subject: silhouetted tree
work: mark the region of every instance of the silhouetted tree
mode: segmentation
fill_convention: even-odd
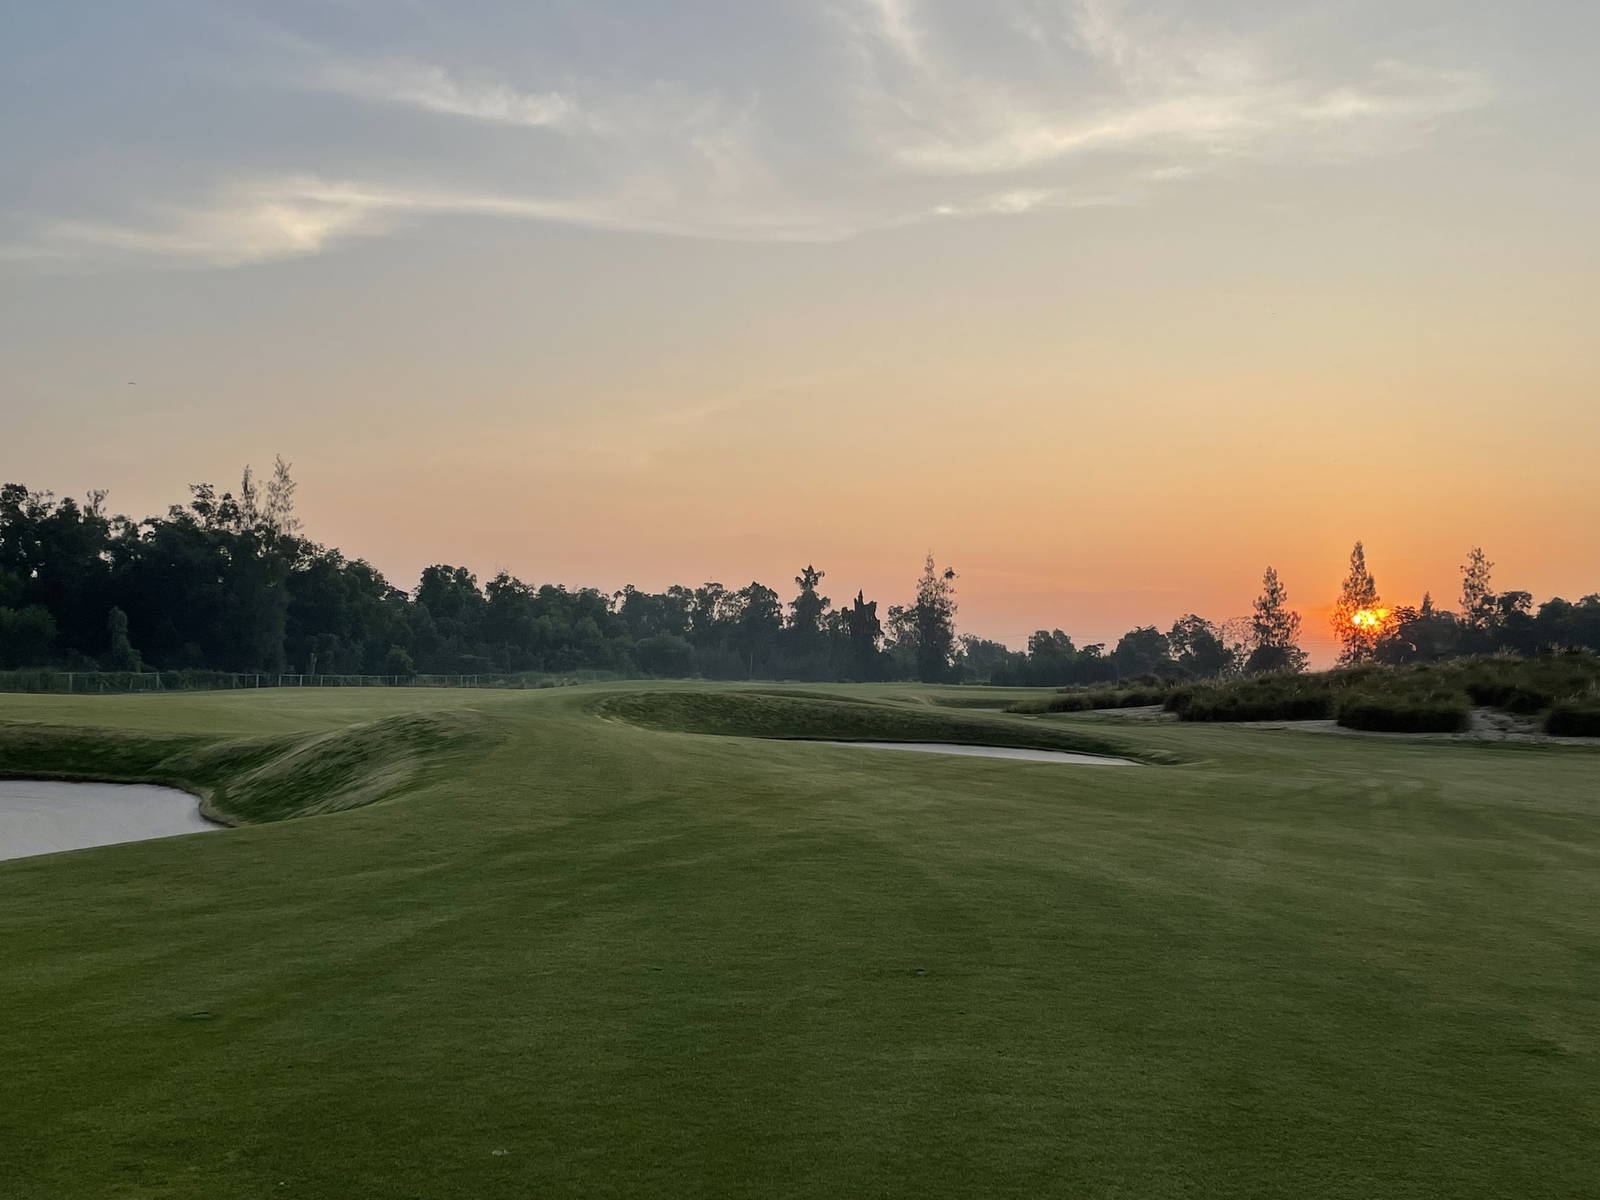
[[[264,502],[260,510],[260,522],[272,533],[278,535],[293,534],[300,526],[300,522],[294,515],[294,494],[298,486],[290,476],[290,464],[278,455],[275,459],[273,475],[266,485]]]
[[[1572,648],[1584,647],[1600,650],[1600,594],[1589,594],[1575,604],[1558,597],[1546,602],[1539,610],[1536,622],[1541,644],[1549,647]]]
[[[1377,642],[1384,632],[1383,619],[1379,611],[1379,597],[1375,581],[1367,567],[1362,543],[1357,540],[1351,552],[1349,570],[1330,618],[1332,629],[1341,646],[1340,662],[1348,665],[1369,659]]]
[[[848,654],[851,678],[861,681],[872,681],[882,677],[881,644],[883,633],[882,626],[877,614],[877,602],[866,602],[863,592],[859,590],[851,606],[842,612],[849,648]]]
[[[1514,589],[1495,596],[1495,642],[1497,648],[1524,655],[1533,654],[1539,649],[1540,642],[1538,626],[1533,614],[1533,599],[1530,593]]]
[[[1174,664],[1186,675],[1197,678],[1209,678],[1219,676],[1229,671],[1234,665],[1234,654],[1225,643],[1220,629],[1193,613],[1178,618],[1166,636]]]
[[[1167,637],[1153,626],[1135,628],[1122,636],[1112,654],[1112,660],[1119,678],[1129,679],[1141,676],[1169,674],[1174,666]]]
[[[715,582],[654,592],[629,585],[617,593],[525,582],[502,570],[483,587],[465,567],[436,564],[423,571],[413,594],[393,586],[372,565],[310,541],[297,528],[289,466],[280,457],[265,485],[246,468],[235,493],[201,482],[163,515],[136,521],[108,512],[104,491],[90,491],[81,503],[12,483],[0,487],[0,667],[269,671],[286,668],[332,674],[376,674],[599,671],[811,679],[929,678],[1056,686],[1102,683],[1122,675],[1185,673],[1300,669],[1299,620],[1272,570],[1252,617],[1216,627],[1188,613],[1163,636],[1152,627],[1131,631],[1110,655],[1100,644],[1079,647],[1060,629],[1035,632],[1025,654],[981,638],[954,639],[954,574],[927,563],[913,604],[890,609],[890,650],[885,650],[878,606],[858,591],[853,603],[835,611],[819,590],[824,573],[809,564],[795,579],[800,592],[785,610],[774,591],[756,582],[734,593]],[[1468,597],[1482,617],[1475,639],[1426,595],[1418,608],[1400,607],[1372,650],[1384,662],[1428,661],[1471,649],[1536,653],[1563,646],[1600,650],[1600,593],[1535,606],[1528,592],[1491,590],[1488,561],[1476,547],[1466,569]],[[1376,605],[1376,585],[1359,601]]]
[[[127,615],[119,607],[112,607],[108,615],[109,648],[105,666],[114,671],[139,672],[142,668],[142,658],[132,645],[129,636],[129,625]]]
[[[958,674],[964,680],[979,682],[1005,682],[1019,665],[1025,667],[1027,660],[1025,655],[1011,652],[1003,643],[968,635],[961,637],[955,665]]]
[[[1482,548],[1474,545],[1469,552],[1468,559],[1461,567],[1462,579],[1460,623],[1470,643],[1477,649],[1485,649],[1489,646],[1498,614],[1495,595],[1492,586],[1492,569],[1494,564],[1488,560]]]
[[[1430,593],[1425,593],[1420,607],[1403,606],[1395,610],[1374,647],[1373,657],[1376,661],[1391,664],[1419,661],[1435,661],[1459,652],[1460,629],[1454,614],[1436,609]]]
[[[732,612],[733,644],[745,660],[747,677],[756,677],[759,667],[763,668],[771,662],[782,627],[782,609],[778,594],[773,590],[755,581],[733,595]]]
[[[409,678],[415,675],[415,667],[410,655],[403,647],[396,645],[390,647],[381,660],[379,673],[400,678]]]
[[[41,606],[31,605],[20,609],[0,608],[0,667],[8,668],[43,664],[49,660],[56,636],[56,624],[50,612]]]
[[[1059,629],[1035,631],[1028,639],[1026,651],[1026,668],[1019,677],[1008,681],[1033,686],[1062,686],[1078,682],[1079,653],[1070,635]]]
[[[818,586],[826,573],[808,564],[794,580],[800,591],[790,605],[790,628],[803,639],[813,639],[821,634],[825,615],[832,604],[828,597],[820,595]]]
[[[1253,602],[1252,645],[1246,668],[1249,673],[1300,672],[1306,666],[1307,656],[1299,645],[1301,622],[1300,614],[1287,608],[1288,595],[1274,568],[1269,566],[1264,573],[1262,594]]]
[[[641,640],[634,646],[634,656],[639,668],[648,674],[660,677],[683,677],[693,674],[695,655],[694,649],[686,639],[674,634],[658,633]]]
[[[923,573],[918,582],[915,603],[907,607],[895,607],[890,609],[890,626],[896,649],[910,657],[917,679],[926,682],[939,682],[949,678],[956,645],[954,619],[957,610],[954,583],[957,576],[953,569],[938,571],[932,552],[927,555]]]

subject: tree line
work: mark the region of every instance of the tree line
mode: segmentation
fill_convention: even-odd
[[[1116,644],[1077,645],[1062,629],[1037,631],[1022,650],[956,632],[956,573],[928,556],[909,602],[881,609],[861,592],[838,606],[822,590],[827,573],[807,563],[785,595],[757,581],[736,589],[713,582],[649,592],[630,585],[617,592],[527,583],[503,571],[483,584],[462,565],[431,564],[409,591],[392,585],[373,565],[317,543],[300,531],[290,467],[280,459],[263,482],[247,468],[236,491],[192,484],[188,502],[141,521],[110,513],[99,490],[81,502],[12,483],[0,487],[0,668],[53,667],[70,670],[202,670],[359,675],[570,673],[583,671],[724,679],[960,681],[1052,686],[1145,678],[1200,678],[1304,669],[1300,621],[1276,572],[1268,568],[1251,616],[1218,623],[1187,613],[1165,631],[1149,625],[1128,631]],[[1548,644],[1600,647],[1600,596],[1549,601],[1535,612],[1527,592],[1494,593],[1486,558],[1473,551],[1460,615],[1440,611],[1427,596],[1419,607],[1388,610],[1374,626],[1341,626],[1348,660],[1409,661],[1498,648],[1530,652]],[[1346,590],[1351,613],[1380,609],[1358,544]]]
[[[809,564],[798,573],[790,599],[758,581],[737,589],[715,582],[651,592],[629,586],[616,593],[527,583],[503,571],[482,584],[467,567],[431,564],[410,591],[393,586],[372,564],[311,540],[299,528],[289,465],[280,460],[263,483],[247,469],[236,492],[192,484],[188,502],[141,521],[110,513],[99,490],[80,502],[16,484],[0,486],[0,668],[136,671],[147,669],[369,675],[601,672],[736,679],[873,680],[956,677],[954,572],[937,570],[930,554],[912,601],[884,612],[861,592],[839,607],[820,589],[826,573]]]
[[[1495,591],[1492,564],[1481,547],[1472,547],[1461,569],[1459,610],[1442,609],[1427,592],[1418,603],[1385,607],[1360,541],[1352,549],[1347,573],[1330,621],[1341,648],[1340,663],[1349,665],[1366,662],[1393,664],[1439,661],[1473,654],[1508,653],[1529,656],[1544,650],[1573,648],[1600,651],[1600,594],[1587,594],[1574,603],[1557,596],[1536,606],[1532,594],[1523,590]]]

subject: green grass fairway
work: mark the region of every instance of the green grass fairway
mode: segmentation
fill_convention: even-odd
[[[326,690],[118,698],[0,696],[0,772],[133,778],[187,785],[240,829],[0,863],[0,1194],[7,1199],[283,1197],[490,1200],[557,1196],[1282,1198],[1565,1200],[1600,1196],[1600,752],[1585,748],[1490,746],[996,714],[939,689],[621,684],[540,692]],[[952,758],[766,740],[775,735],[977,741],[1126,753],[1152,765],[1120,769]]]

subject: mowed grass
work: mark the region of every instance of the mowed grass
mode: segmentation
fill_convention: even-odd
[[[1056,1196],[1128,1197],[1587,1197],[1600,1193],[1600,753],[1580,748],[1440,744],[1185,725],[1122,726],[957,710],[911,687],[746,689],[684,684],[515,693],[323,692],[92,699],[0,697],[0,745],[0,772],[20,754],[39,770],[42,738],[99,759],[98,775],[172,737],[239,797],[255,751],[304,756],[307,808],[359,786],[316,748],[330,736],[345,757],[392,746],[394,721],[445,722],[447,742],[408,747],[415,761],[362,807],[229,831],[0,864],[0,1192],[9,1197]],[[1114,769],[907,755],[707,733],[838,723],[865,736],[927,716],[1006,729],[1013,744],[1053,744],[1062,732],[1169,765]],[[204,755],[235,754],[237,773]]]

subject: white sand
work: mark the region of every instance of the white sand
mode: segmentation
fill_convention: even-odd
[[[178,790],[144,785],[0,780],[0,859],[18,858],[102,845],[213,831],[224,828],[200,816],[196,797]]]
[[[1112,766],[1139,766],[1135,761],[1120,758],[1060,751],[957,744],[934,743],[856,742],[829,741],[823,744],[837,746],[858,747],[1004,759],[1049,763]]]

